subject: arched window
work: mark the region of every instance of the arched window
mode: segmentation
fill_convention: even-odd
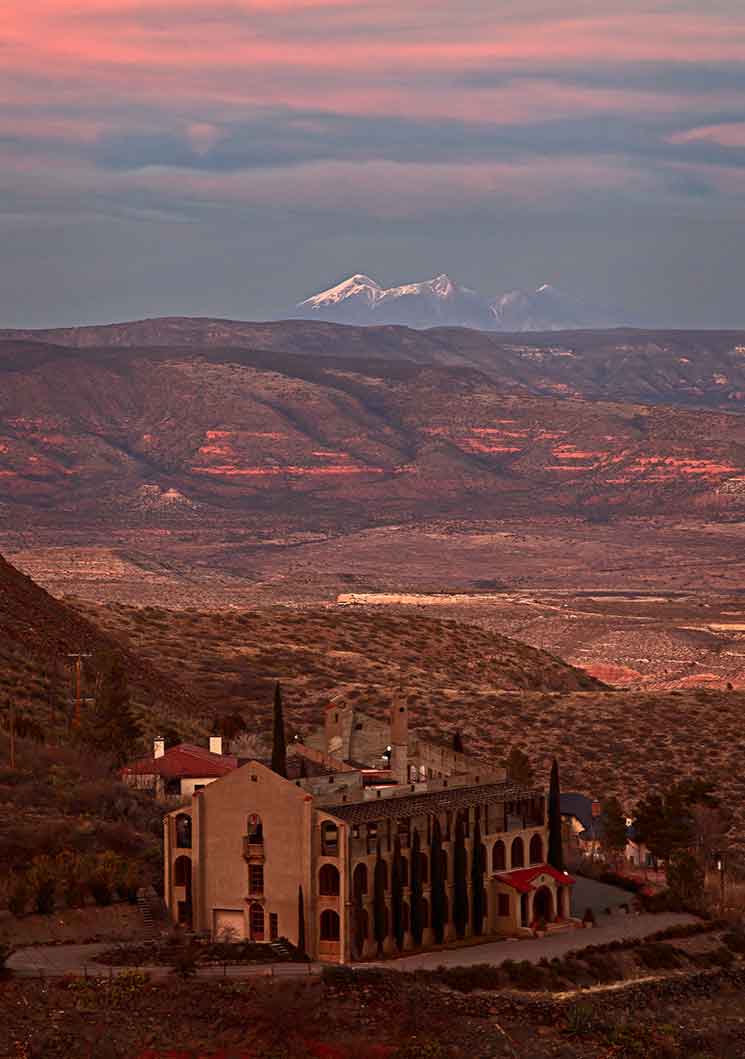
[[[368,892],[368,873],[367,866],[363,863],[358,863],[354,870],[353,877],[353,888],[354,894],[366,895]]]
[[[409,779],[410,783],[416,783],[418,778],[418,770],[416,765],[409,765]]]
[[[321,827],[321,851],[323,856],[338,856],[338,828],[336,824],[330,821],[324,821]]]
[[[448,878],[448,854],[445,850],[441,851],[442,878],[447,882]]]
[[[426,854],[420,851],[419,856],[420,879],[423,884],[427,884],[429,881],[428,866],[428,858]]]
[[[191,816],[187,814],[181,813],[176,816],[175,824],[176,836],[176,847],[183,849],[190,849],[192,845],[192,825]]]
[[[339,915],[333,910],[328,909],[322,912],[320,919],[320,940],[325,941],[339,941],[340,935],[340,922]]]
[[[378,870],[377,866],[380,862],[380,869],[383,885],[383,889],[387,891],[389,887],[389,877],[388,864],[384,859],[379,862],[376,862],[376,871]]]
[[[531,864],[540,863],[543,861],[543,842],[541,837],[538,833],[532,836],[530,843],[529,852]]]
[[[256,941],[264,941],[264,908],[259,904],[252,904],[250,908],[250,926],[251,940]]]
[[[191,887],[191,858],[182,855],[177,858],[174,863],[174,885]]]
[[[409,885],[409,870],[408,859],[405,857],[401,857],[400,864],[401,884],[405,887]]]
[[[259,845],[263,843],[263,828],[261,818],[256,814],[250,814],[247,819],[247,833],[249,844],[255,845]]]
[[[407,902],[403,902],[402,907],[402,924],[404,932],[410,930],[410,914],[409,905]]]
[[[499,839],[494,845],[492,851],[492,871],[497,872],[506,870],[506,854],[504,842]]]
[[[340,876],[338,868],[334,865],[330,864],[325,864],[320,868],[319,875],[319,894],[322,896],[338,896],[340,892]]]
[[[511,867],[512,869],[524,867],[524,844],[521,837],[518,837],[513,840],[511,848]]]
[[[421,901],[421,919],[423,928],[427,928],[430,924],[429,913],[429,904],[427,900],[423,898]]]

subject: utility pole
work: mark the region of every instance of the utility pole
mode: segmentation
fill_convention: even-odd
[[[12,698],[8,700],[9,720],[9,751],[10,767],[13,771],[16,766],[16,735],[15,702]]]
[[[84,653],[78,652],[68,654],[69,658],[75,659],[74,667],[75,677],[75,694],[73,720],[73,727],[80,728],[83,699],[82,696],[82,659],[91,657],[91,653]]]
[[[720,876],[720,915],[724,919],[725,909],[725,853],[721,851],[716,854],[716,866]]]

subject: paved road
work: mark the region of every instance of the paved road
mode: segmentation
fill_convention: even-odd
[[[697,922],[694,916],[673,913],[628,915],[619,913],[609,917],[603,917],[602,924],[594,928],[572,930],[540,939],[510,939],[462,948],[421,953],[380,964],[396,970],[433,969],[439,966],[469,966],[482,963],[498,965],[507,960],[538,962],[543,958],[563,957],[570,950],[611,941],[643,937],[673,925]]]
[[[102,952],[113,947],[109,944],[33,946],[17,950],[6,963],[18,975],[31,977],[72,975],[115,976],[134,969],[147,972],[154,978],[163,978],[171,974],[171,968],[166,966],[114,967],[96,963],[96,957]],[[270,976],[277,977],[304,977],[321,974],[322,964],[273,963],[275,964],[231,965],[226,967],[220,965],[197,968],[197,976],[204,978],[245,978]]]
[[[609,917],[602,917],[598,926],[591,929],[578,929],[540,939],[508,939],[460,948],[426,952],[377,964],[393,970],[433,969],[439,966],[466,966],[483,963],[497,965],[507,960],[527,960],[535,964],[542,958],[561,957],[571,950],[618,939],[642,937],[674,925],[697,922],[693,916],[672,913],[631,915],[617,913]],[[8,967],[21,976],[104,975],[117,975],[134,968],[128,967],[112,967],[96,963],[96,957],[103,951],[112,947],[109,943],[82,945],[32,946],[16,951],[8,961]],[[318,963],[304,964],[276,963],[272,964],[199,967],[197,976],[207,978],[295,977],[321,974],[323,964]],[[137,967],[155,978],[167,977],[172,969],[162,966]]]

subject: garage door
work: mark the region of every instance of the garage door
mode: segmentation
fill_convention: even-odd
[[[213,909],[213,937],[218,940],[233,941],[244,941],[246,936],[245,927],[245,917],[242,910]]]

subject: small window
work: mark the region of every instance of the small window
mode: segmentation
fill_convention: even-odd
[[[357,722],[355,726],[355,730],[359,731],[363,729],[363,723],[361,722]]]
[[[510,898],[508,894],[500,893],[498,896],[498,913],[499,917],[509,917],[510,913]]]
[[[261,818],[256,814],[250,814],[247,819],[247,832],[249,844],[254,845],[259,845],[263,844],[263,828]]]
[[[269,917],[270,931],[270,941],[275,941],[279,938],[278,923],[278,915],[275,913],[270,913]]]
[[[337,856],[339,849],[339,834],[337,825],[330,821],[324,821],[321,826],[321,851],[323,856]]]
[[[194,787],[194,791],[196,792],[204,789],[205,788],[205,784],[195,784]]]
[[[264,869],[263,864],[251,864],[249,867],[249,893],[252,895],[263,895],[264,891]]]
[[[182,849],[190,849],[192,844],[192,824],[191,817],[187,814],[180,813],[176,818],[176,847]]]

